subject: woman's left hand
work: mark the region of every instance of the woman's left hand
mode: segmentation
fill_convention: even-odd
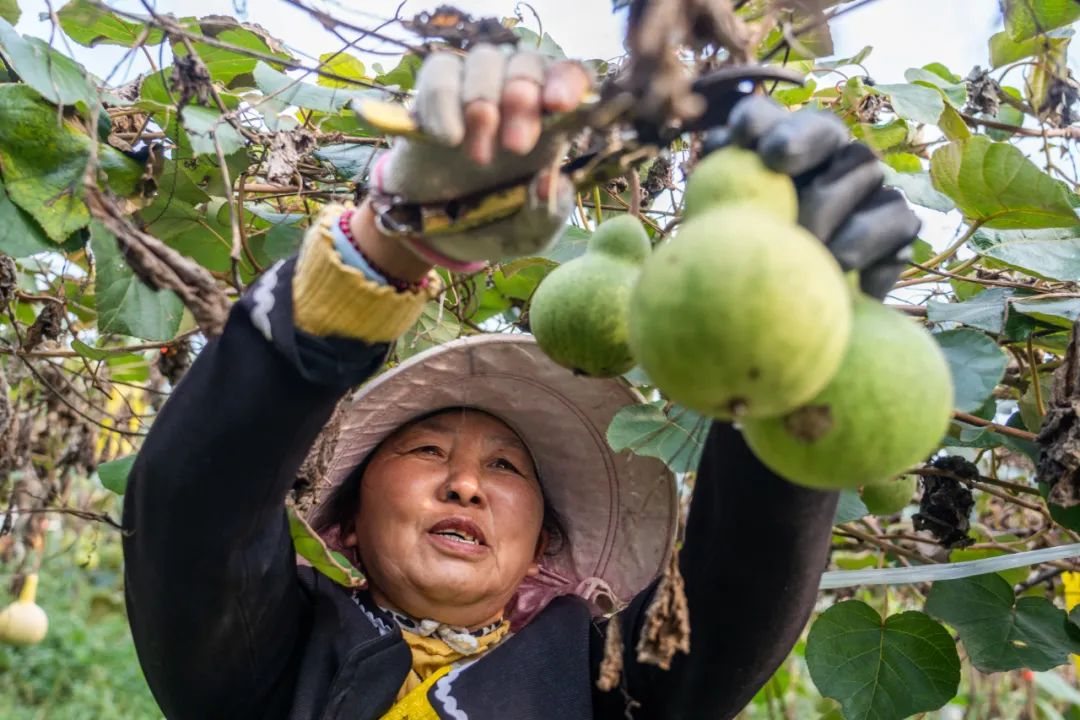
[[[852,142],[848,128],[832,113],[816,110],[788,111],[771,99],[761,96],[751,96],[739,102],[733,110],[728,125],[710,132],[705,145],[705,152],[733,143],[756,151],[769,168],[793,176],[799,195],[799,223],[823,241],[844,270],[859,270],[862,291],[880,299],[889,292],[910,256],[910,247],[922,225],[898,190],[883,187],[883,173],[874,152],[862,142]]]

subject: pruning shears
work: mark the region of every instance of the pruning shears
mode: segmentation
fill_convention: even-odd
[[[802,74],[776,66],[743,65],[722,68],[702,76],[693,83],[692,90],[704,99],[704,111],[693,120],[660,124],[640,116],[635,111],[638,104],[632,93],[622,91],[594,93],[573,111],[549,115],[544,118],[545,131],[558,130],[573,135],[586,128],[600,129],[622,127],[618,132],[605,134],[604,145],[572,158],[559,169],[580,192],[622,176],[638,165],[656,156],[682,133],[703,130],[725,124],[734,105],[751,91],[745,86],[764,81],[775,81],[803,85]],[[385,233],[404,235],[455,233],[510,216],[525,204],[531,177],[445,203],[419,204],[388,196],[373,196],[374,210]],[[353,102],[353,109],[363,121],[382,133],[422,142],[439,142],[424,133],[408,110],[400,104],[362,98]]]

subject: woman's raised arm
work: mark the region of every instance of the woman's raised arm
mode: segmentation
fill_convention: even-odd
[[[340,261],[323,226],[310,229],[300,258],[270,268],[233,309],[223,335],[208,344],[160,412],[131,471],[124,508],[127,609],[140,661],[158,703],[169,718],[270,717],[290,706],[292,677],[307,623],[306,599],[299,582],[283,503],[304,457],[344,392],[373,374],[384,360],[388,341],[413,322],[427,297],[377,285]],[[323,223],[337,216],[328,208]]]
[[[636,661],[636,644],[657,583],[642,592],[620,616],[625,644],[623,686],[608,693],[593,691],[597,718],[624,718],[627,697],[642,705],[633,717],[674,719],[707,717],[716,720],[733,717],[768,680],[793,647],[814,606],[820,575],[825,568],[838,493],[800,488],[773,474],[754,457],[739,432],[729,424],[716,422],[712,425],[699,467],[679,564],[684,580],[690,618],[690,655],[677,653],[668,672]],[[604,650],[604,625],[595,629],[592,640],[593,667],[597,669]]]

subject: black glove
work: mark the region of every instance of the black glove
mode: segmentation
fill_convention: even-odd
[[[872,150],[862,143],[852,142],[847,128],[834,114],[816,110],[789,112],[771,99],[761,96],[750,96],[740,101],[733,109],[727,125],[713,129],[706,135],[704,153],[732,144],[755,150],[769,169],[791,175],[799,193],[799,223],[824,242],[845,271],[859,270],[861,288],[865,293],[881,299],[889,292],[911,255],[911,245],[922,225],[898,190],[883,188],[883,173]]]

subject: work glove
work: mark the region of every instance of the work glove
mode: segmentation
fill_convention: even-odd
[[[849,129],[832,113],[816,110],[789,111],[765,96],[750,96],[738,102],[732,111],[727,124],[708,132],[704,147],[705,153],[732,144],[755,150],[769,169],[791,175],[798,191],[799,223],[824,242],[844,270],[857,270],[860,274],[860,287],[867,294],[882,300],[891,289],[911,255],[911,245],[918,233],[921,223],[898,191],[883,187],[883,173],[876,157],[867,145],[851,141]]]
[[[565,222],[574,204],[574,187],[555,170],[565,151],[566,138],[558,132],[541,131],[534,145],[522,152],[506,149],[501,141],[496,141],[494,154],[485,165],[477,162],[475,149],[466,148],[467,115],[477,112],[498,112],[505,121],[513,103],[531,103],[538,121],[540,112],[551,105],[544,88],[552,73],[566,72],[567,63],[552,65],[546,56],[531,50],[508,52],[491,45],[479,44],[463,58],[451,52],[437,52],[428,57],[420,68],[417,80],[414,115],[425,138],[400,138],[373,172],[374,191],[403,202],[424,204],[454,201],[522,181],[528,182],[525,205],[510,216],[456,232],[432,234],[405,240],[427,260],[462,272],[475,271],[488,261],[537,254],[550,244]],[[581,101],[579,97],[566,99],[564,110]],[[504,93],[504,88],[514,81],[514,92]]]

